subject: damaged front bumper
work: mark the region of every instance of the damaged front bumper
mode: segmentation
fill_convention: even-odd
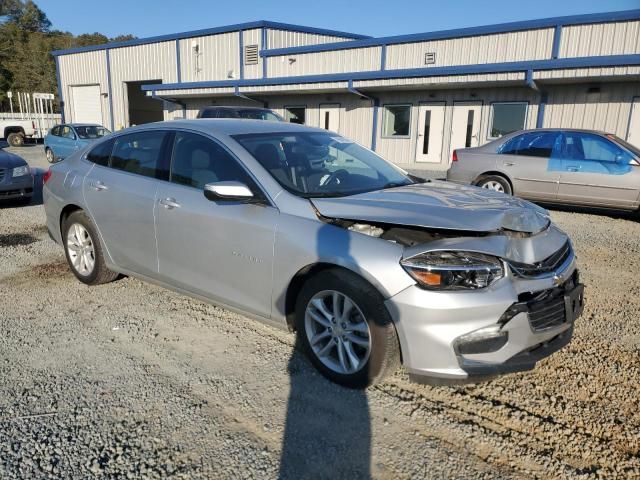
[[[387,300],[386,305],[396,324],[401,346],[404,365],[415,382],[437,384],[453,384],[479,381],[501,374],[529,370],[540,360],[566,345],[571,339],[575,319],[583,312],[583,287],[579,282],[575,259],[573,255],[551,275],[545,275],[540,278],[522,278],[509,269],[506,276],[485,289],[472,291],[432,292],[413,285]]]

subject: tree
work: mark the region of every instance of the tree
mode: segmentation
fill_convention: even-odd
[[[51,26],[51,23],[44,12],[31,0],[27,0],[26,2],[18,2],[21,8],[17,6],[15,0],[10,0],[10,7],[14,5],[8,16],[11,22],[15,23],[20,29],[29,32],[48,32]]]

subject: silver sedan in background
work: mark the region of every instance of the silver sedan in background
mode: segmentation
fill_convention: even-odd
[[[551,222],[546,211],[526,201],[487,190],[415,178],[365,148],[334,133],[293,124],[250,120],[201,119],[151,124],[121,131],[52,166],[45,176],[44,197],[48,231],[64,248],[70,268],[80,281],[93,285],[115,280],[119,274],[133,275],[296,332],[300,343],[320,372],[332,381],[359,389],[383,379],[402,363],[414,379],[458,382],[533,368],[535,363],[568,343],[584,300],[570,239]]]
[[[447,174],[447,179],[456,183],[470,184],[540,202],[636,211],[640,206],[640,149],[611,134],[585,130],[557,129],[536,129],[515,132],[480,147],[455,150],[451,167]]]

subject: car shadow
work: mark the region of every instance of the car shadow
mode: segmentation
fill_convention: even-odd
[[[566,206],[562,205],[541,203],[535,202],[547,209],[553,211],[572,213],[588,214],[611,218],[614,219],[621,219],[636,222],[640,222],[640,211],[626,211],[605,209],[594,207]]]
[[[20,208],[22,207],[43,205],[43,195],[42,191],[43,187],[43,175],[45,171],[43,168],[31,167],[34,177],[34,189],[33,194],[30,200],[22,199],[21,198],[17,199],[4,200],[0,201],[0,209]]]
[[[316,371],[304,353],[299,334],[288,363],[288,371],[290,378],[290,386],[278,479],[325,478],[329,479],[340,478],[371,479],[371,418],[366,390],[347,389],[329,381]],[[326,258],[327,250],[339,251],[343,258],[349,255],[349,232],[329,225],[322,225],[316,236],[318,259]]]

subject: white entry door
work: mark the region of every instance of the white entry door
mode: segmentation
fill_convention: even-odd
[[[416,148],[416,162],[440,163],[442,151],[444,130],[445,106],[445,102],[432,102],[428,103],[422,103],[419,105],[418,128],[418,138]]]
[[[340,104],[319,104],[319,125],[320,127],[330,131],[337,132],[339,131],[340,119]]]
[[[74,123],[92,123],[102,125],[103,121],[102,114],[102,108],[100,92],[100,85],[84,85],[82,86],[71,86],[72,108],[72,118]]]
[[[633,145],[640,148],[640,97],[635,97],[632,103],[629,122],[629,127],[627,135],[627,141]]]
[[[449,149],[449,163],[453,150],[461,148],[475,147],[479,145],[482,102],[454,102],[451,129],[451,139]]]

